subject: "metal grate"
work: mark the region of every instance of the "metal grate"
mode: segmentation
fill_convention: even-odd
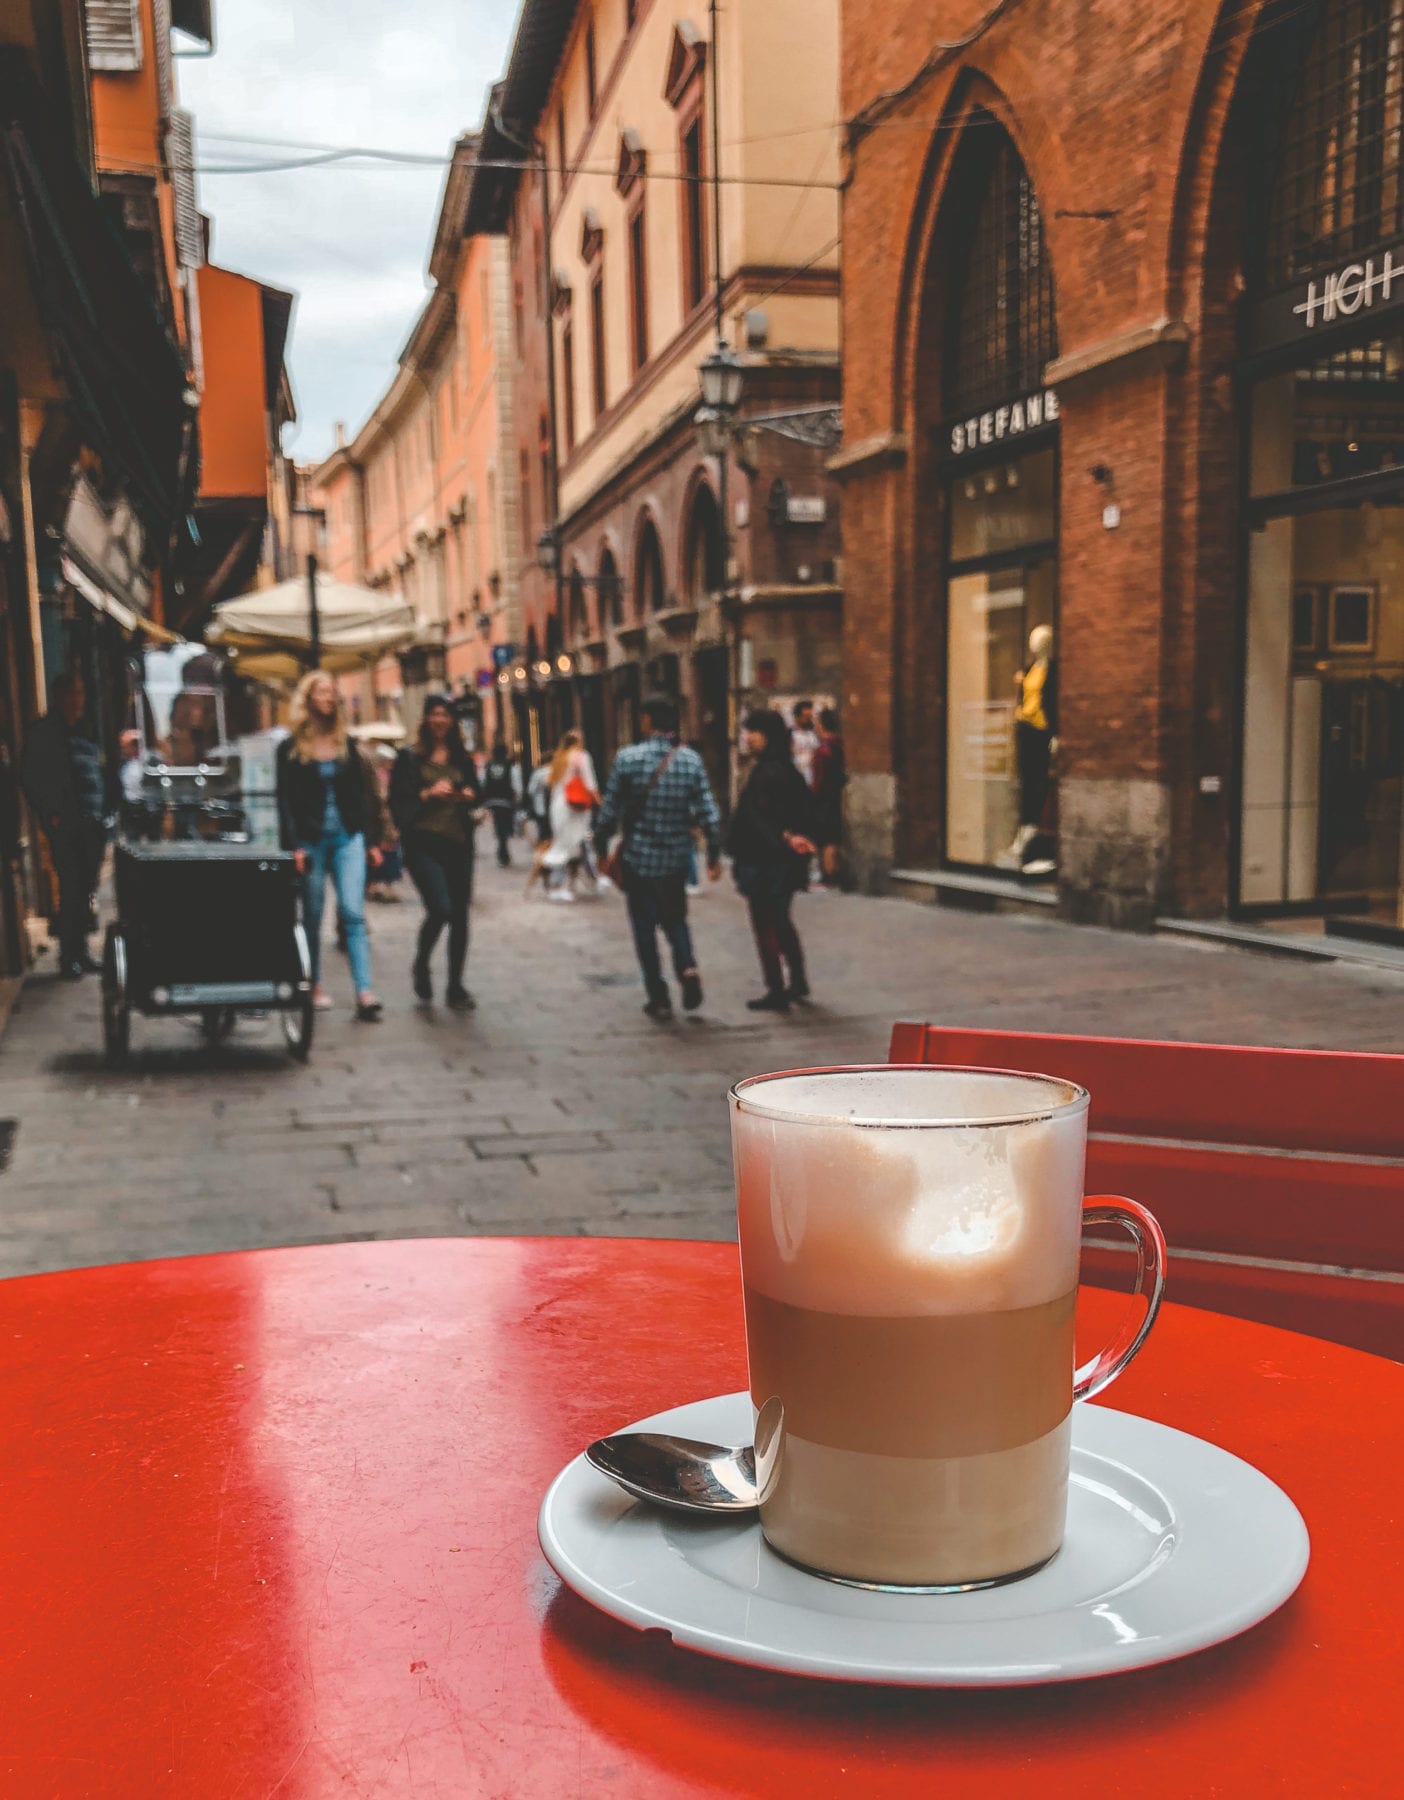
[[[1045,365],[1057,356],[1057,335],[1051,269],[1047,260],[1040,211],[1033,185],[1011,139],[993,119],[979,114],[972,123],[979,164],[973,174],[968,250],[953,312],[949,352],[950,411],[960,413],[978,411],[1041,387]]]
[[[1269,288],[1284,287],[1314,269],[1343,262],[1404,236],[1404,169],[1400,169],[1404,122],[1404,0],[1330,0],[1310,51],[1289,119],[1269,215],[1266,275]]]

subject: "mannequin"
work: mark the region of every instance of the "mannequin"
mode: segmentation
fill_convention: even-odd
[[[1052,761],[1057,747],[1058,713],[1058,673],[1054,650],[1054,633],[1049,625],[1035,626],[1028,638],[1029,665],[1016,677],[1015,732],[1016,763],[1019,792],[1019,830],[1002,863],[1020,867],[1025,874],[1042,875],[1054,872],[1052,837],[1043,829],[1050,790]]]

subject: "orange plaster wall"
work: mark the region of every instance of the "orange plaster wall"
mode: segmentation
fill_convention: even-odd
[[[257,282],[208,264],[197,271],[206,379],[200,412],[202,497],[262,496],[266,491],[268,446],[264,385],[264,348],[261,292]]]

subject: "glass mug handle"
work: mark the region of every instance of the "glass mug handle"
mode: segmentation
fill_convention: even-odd
[[[1153,1215],[1141,1205],[1124,1198],[1102,1196],[1083,1201],[1083,1226],[1113,1224],[1123,1226],[1134,1240],[1137,1257],[1135,1294],[1145,1297],[1146,1311],[1139,1324],[1127,1323],[1109,1346],[1075,1371],[1074,1400],[1083,1400],[1098,1394],[1118,1377],[1141,1349],[1155,1321],[1163,1296],[1167,1250],[1162,1230]]]

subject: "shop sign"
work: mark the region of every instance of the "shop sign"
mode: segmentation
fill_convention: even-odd
[[[500,643],[492,646],[493,667],[498,670],[510,667],[516,656],[515,646],[509,643]]]
[[[1057,422],[1060,416],[1059,398],[1056,389],[1047,388],[955,423],[949,429],[949,452],[952,457],[963,457],[1029,434]]]
[[[827,511],[825,498],[821,497],[804,497],[790,495],[786,501],[787,521],[792,524],[818,525],[825,522]]]
[[[1255,346],[1262,351],[1314,336],[1332,327],[1345,325],[1359,315],[1396,310],[1404,306],[1404,247],[1396,247],[1345,263],[1334,269],[1314,274],[1306,282],[1266,300],[1257,308]]]

